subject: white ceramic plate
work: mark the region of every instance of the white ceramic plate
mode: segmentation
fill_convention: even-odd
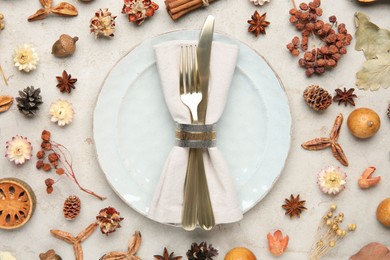
[[[197,40],[200,31],[193,30],[172,32],[146,40],[131,51],[115,65],[106,78],[99,95],[94,113],[94,136],[99,163],[109,183],[119,196],[130,206],[141,214],[146,215],[165,160],[174,143],[175,127],[164,100],[159,80],[153,48],[155,44],[172,40]],[[280,175],[289,151],[290,141],[291,118],[287,98],[282,85],[277,76],[264,59],[243,43],[223,35],[215,34],[213,40],[236,44],[241,48],[225,111],[218,125],[218,146],[225,156],[236,184],[239,199],[244,212],[248,211],[268,193]]]

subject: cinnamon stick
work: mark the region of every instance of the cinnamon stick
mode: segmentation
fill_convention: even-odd
[[[201,8],[205,6],[203,0],[165,0],[165,4],[168,12],[172,19],[175,20],[179,19],[179,18],[188,13],[199,8]],[[216,0],[208,0],[209,3],[211,3],[215,1]]]

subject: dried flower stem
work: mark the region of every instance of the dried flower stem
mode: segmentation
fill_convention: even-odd
[[[64,146],[54,141],[50,141],[50,142],[52,146],[51,150],[59,156],[59,161],[62,165],[64,170],[64,174],[69,178],[74,181],[79,188],[81,190],[102,200],[107,199],[97,194],[92,191],[85,188],[80,185],[77,179],[73,168],[72,159],[71,155],[68,149]],[[66,150],[67,156],[65,153]]]
[[[291,0],[293,5],[294,9],[297,10],[297,8],[296,4],[294,0]]]
[[[0,66],[0,73],[4,82],[7,87],[8,85],[8,83],[7,78],[6,78],[1,65]]]

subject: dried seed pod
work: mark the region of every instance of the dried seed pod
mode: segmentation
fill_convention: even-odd
[[[0,98],[0,113],[2,112],[6,112],[11,106],[13,102],[13,97],[6,95],[1,95]]]
[[[64,203],[63,210],[64,217],[69,220],[74,220],[80,213],[81,205],[81,201],[77,196],[73,195],[67,198]]]
[[[55,250],[51,249],[49,250],[45,253],[43,253],[39,254],[39,256],[40,260],[62,260],[62,258],[58,255],[56,254]]]
[[[66,34],[62,34],[59,39],[53,44],[52,49],[52,53],[54,56],[62,58],[62,57],[66,57],[70,56],[75,52],[76,48],[76,42],[80,38],[76,37],[72,37]]]

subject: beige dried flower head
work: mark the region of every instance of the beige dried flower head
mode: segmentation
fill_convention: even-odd
[[[270,2],[270,0],[250,0],[250,2],[251,2],[255,5],[260,5],[260,6],[265,4],[266,2]]]
[[[59,126],[64,126],[72,122],[74,111],[72,105],[69,101],[59,99],[54,103],[51,104],[50,110],[51,120],[52,122],[56,122]]]
[[[338,167],[332,166],[330,166],[325,169],[321,170],[321,171],[318,175],[318,180],[317,182],[322,192],[327,193],[325,194],[335,195],[344,190],[346,182],[347,174]]]
[[[36,51],[32,46],[28,44],[25,44],[16,48],[15,47],[13,58],[14,64],[16,68],[17,66],[19,70],[22,70],[26,72],[29,72],[35,69],[36,69],[39,59],[38,55]]]
[[[90,19],[90,32],[95,34],[95,38],[97,38],[101,36],[108,37],[112,37],[114,36],[115,28],[115,20],[116,16],[112,16],[111,12],[108,11],[108,8],[104,8],[96,12],[94,17]]]
[[[33,149],[31,144],[26,137],[25,137],[17,135],[11,138],[11,140],[6,142],[6,155],[5,155],[12,163],[12,161],[16,164],[23,164],[32,157],[32,149]]]

